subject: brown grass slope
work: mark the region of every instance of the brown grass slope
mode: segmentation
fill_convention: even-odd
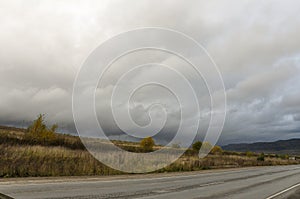
[[[111,175],[122,174],[122,172],[114,170],[104,165],[91,156],[85,149],[78,137],[69,135],[55,134],[55,137],[50,140],[31,140],[26,135],[26,130],[22,129],[7,127],[0,127],[0,177],[18,177],[41,176],[77,176],[100,175]],[[298,164],[299,160],[290,160],[286,158],[280,158],[274,155],[267,155],[264,161],[257,161],[258,154],[252,153],[251,154],[230,152],[225,151],[221,153],[208,155],[205,159],[199,159],[196,151],[189,149],[181,158],[169,166],[156,172],[192,171],[204,169],[240,167],[251,166],[279,165],[294,164]],[[114,141],[116,145],[120,146],[126,150],[136,152],[143,152],[138,143],[134,143],[118,141]]]

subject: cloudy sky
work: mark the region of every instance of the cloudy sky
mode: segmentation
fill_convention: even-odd
[[[14,0],[16,1],[0,1],[0,124],[22,126],[33,120],[40,113],[45,113],[49,123],[58,123],[63,132],[75,133],[72,111],[72,92],[74,80],[80,68],[91,52],[104,41],[122,32],[143,27],[160,27],[172,29],[185,33],[204,46],[218,66],[224,80],[227,97],[227,113],[226,122],[219,143],[224,144],[238,142],[271,141],[280,139],[299,138],[300,132],[300,2],[295,0],[268,0],[264,1],[254,0],[185,1],[181,0],[176,1],[170,0],[161,1],[151,0],[123,1],[112,0],[104,1],[88,0],[62,1]],[[135,122],[141,126],[149,123],[147,108],[151,102],[166,104],[168,116],[166,125],[161,133],[162,140],[172,137],[172,133],[176,131],[180,117],[179,105],[171,94],[158,88],[148,87],[135,95],[132,104],[121,108],[129,108]],[[122,75],[122,70],[118,69],[131,60],[141,59],[145,61],[158,60],[185,71],[187,66],[178,59],[156,52],[140,52],[115,64],[114,68],[107,76],[107,82],[98,89],[96,103],[98,116],[108,133],[115,136],[121,136],[116,125],[106,113],[108,94],[112,89],[112,84],[118,76]],[[136,81],[150,76],[173,80],[172,76],[162,73],[160,67],[154,66],[132,75],[131,80]],[[198,98],[204,99],[202,109],[208,106],[205,101],[207,94],[203,81],[198,81]],[[199,132],[208,127],[203,116],[203,122],[200,126]],[[200,116],[191,109],[191,117]],[[196,81],[191,74],[191,81]],[[157,110],[158,118],[161,110]],[[174,84],[178,83],[174,78]]]

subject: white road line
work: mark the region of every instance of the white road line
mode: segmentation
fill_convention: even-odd
[[[300,186],[300,183],[299,183],[295,185],[293,185],[293,186],[288,188],[273,195],[268,197],[268,198],[265,199],[272,199],[289,191]]]

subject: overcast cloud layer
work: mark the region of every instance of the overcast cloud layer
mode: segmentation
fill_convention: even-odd
[[[21,126],[32,120],[40,113],[45,113],[49,123],[58,123],[63,131],[75,134],[72,113],[72,87],[77,72],[91,51],[104,41],[116,34],[139,27],[162,27],[178,30],[194,38],[205,47],[218,65],[223,76],[228,99],[227,120],[220,140],[221,144],[237,142],[268,141],[300,137],[300,2],[296,0],[266,0],[198,1],[166,1],[145,0],[131,1],[79,1],[37,1],[33,0],[19,1],[0,1],[0,124],[7,124]],[[171,137],[179,119],[176,101],[169,100],[169,94],[150,87],[135,97],[138,99],[148,99],[142,103],[150,103],[151,99],[158,100],[155,96],[162,96],[159,100],[168,102],[170,116],[161,139]],[[106,93],[112,90],[111,86],[108,82],[104,87],[98,90],[97,97],[98,116],[104,120],[105,127],[111,134],[118,135],[118,129],[105,115]],[[149,118],[145,117],[145,106],[138,104],[132,109],[133,120],[142,125],[149,123]],[[176,67],[184,67],[180,60],[151,53],[158,59]],[[143,78],[143,75],[159,75],[160,68],[153,67],[145,72],[137,74],[135,78]],[[117,68],[109,77],[113,79],[118,72]],[[203,82],[199,81],[199,87],[206,91]],[[151,56],[145,52],[140,56],[145,58]],[[199,131],[207,127],[204,121]],[[205,101],[207,94],[200,98]],[[171,78],[164,74],[161,78]]]

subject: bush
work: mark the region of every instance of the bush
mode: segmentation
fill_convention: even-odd
[[[280,154],[280,158],[284,160],[289,159],[289,156],[287,155],[282,154],[281,156]]]
[[[222,154],[223,152],[222,148],[219,146],[214,146],[211,151],[212,154]]]
[[[150,137],[148,137],[143,139],[142,139],[140,143],[140,147],[144,150],[142,151],[149,152],[153,151],[153,147],[155,144],[154,140]]]
[[[254,153],[250,151],[247,151],[246,154],[247,157],[251,157],[254,156]]]
[[[193,142],[192,149],[197,152],[201,149],[202,145],[202,142],[200,141],[196,141],[194,144]]]
[[[257,157],[257,161],[264,161],[265,160],[265,156],[264,153],[262,153]]]

